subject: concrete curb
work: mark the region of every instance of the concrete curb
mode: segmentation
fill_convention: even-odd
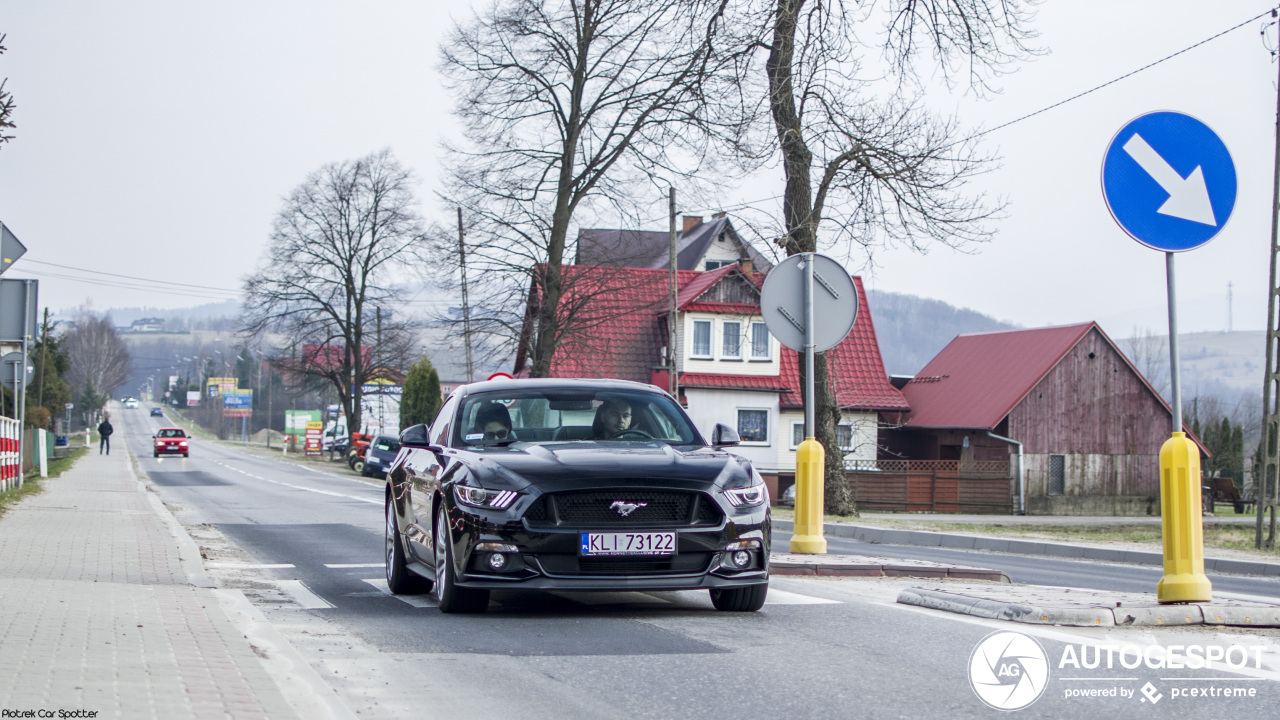
[[[937,579],[945,578],[1010,583],[1009,577],[1003,571],[973,567],[958,567],[924,561],[905,561],[883,558],[848,555],[799,555],[780,553],[772,553],[770,559],[770,574],[780,576],[873,577],[903,577]]]
[[[898,603],[978,617],[1030,624],[1087,627],[1112,627],[1116,626],[1151,627],[1205,625],[1264,628],[1280,627],[1280,606],[1250,605],[1181,604],[1111,607],[1102,603],[1073,602],[1064,598],[1061,604],[1014,602],[969,594],[912,587],[901,592],[897,599]]]
[[[824,530],[827,535],[876,544],[904,545],[985,551],[1131,564],[1163,566],[1163,553],[1082,546],[1061,543],[1012,539],[988,536],[965,535],[928,531],[882,528],[840,523],[825,523]],[[1225,573],[1270,577],[1280,577],[1280,563],[1223,559],[1205,557],[1204,568],[1206,572]],[[774,519],[773,524],[782,530],[792,531],[793,522]]]

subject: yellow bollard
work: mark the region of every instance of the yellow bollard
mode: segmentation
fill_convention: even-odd
[[[1160,455],[1161,500],[1163,535],[1164,574],[1157,586],[1157,598],[1160,603],[1211,602],[1211,583],[1204,573],[1203,538],[1201,511],[1200,463],[1198,446],[1182,432],[1176,432],[1163,444]]]
[[[825,452],[823,446],[812,437],[807,437],[797,450],[796,459],[796,486],[795,517],[789,551],[799,554],[826,554],[827,544],[824,535],[824,474]]]

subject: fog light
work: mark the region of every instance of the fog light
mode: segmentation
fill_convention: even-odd
[[[494,570],[502,570],[507,563],[507,559],[505,555],[501,554],[493,554],[489,556],[488,561],[489,566]]]
[[[735,566],[739,568],[745,568],[750,563],[751,555],[746,551],[740,550],[733,553],[732,560]]]

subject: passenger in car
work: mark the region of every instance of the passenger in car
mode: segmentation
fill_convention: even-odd
[[[477,409],[474,433],[482,433],[484,441],[497,440],[502,441],[515,438],[512,428],[512,423],[509,411],[503,404],[495,402],[488,402]]]
[[[607,439],[631,426],[632,418],[632,409],[629,403],[620,399],[608,399],[598,408],[592,426],[594,437],[598,439]]]

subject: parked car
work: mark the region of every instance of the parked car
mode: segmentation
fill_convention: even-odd
[[[155,417],[163,417],[164,414],[162,408],[158,407],[153,407],[150,411],[150,416]]]
[[[172,427],[160,428],[153,437],[153,457],[158,457],[162,454],[180,454],[184,457],[189,457],[189,438],[183,428]]]
[[[368,477],[385,478],[388,469],[396,458],[401,447],[399,439],[395,436],[383,435],[377,435],[369,444],[365,453],[362,475]]]
[[[649,385],[623,381],[536,379],[489,381],[465,385],[452,394],[431,426],[414,425],[400,434],[402,449],[389,471],[385,506],[386,578],[393,594],[436,591],[441,612],[483,612],[493,589],[574,590],[709,590],[713,606],[726,611],[757,611],[764,603],[768,586],[771,519],[766,486],[749,461],[725,450],[740,441],[735,429],[718,424],[707,443],[679,405],[669,395]]]

